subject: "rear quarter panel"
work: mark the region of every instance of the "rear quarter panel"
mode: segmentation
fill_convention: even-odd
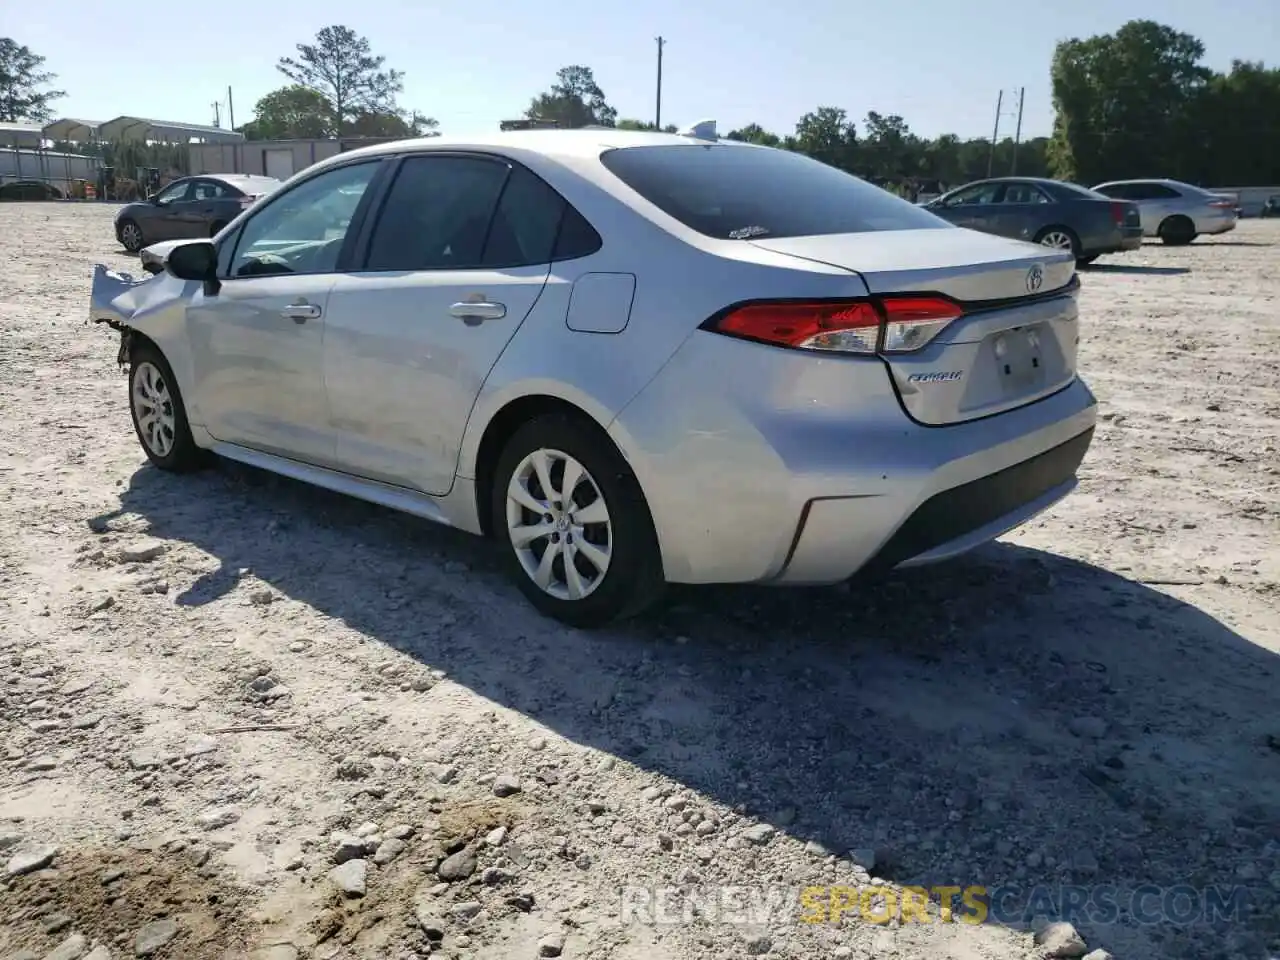
[[[1079,201],[1065,203],[1067,222],[1077,234],[1084,252],[1112,249],[1120,243],[1120,233],[1112,218],[1109,205],[1099,202]]]
[[[735,301],[772,296],[862,296],[867,290],[855,273],[838,267],[809,263],[742,241],[719,241],[641,214],[596,181],[608,175],[596,159],[573,164],[520,150],[502,151],[540,175],[580,212],[603,237],[600,251],[585,257],[553,264],[539,300],[495,364],[474,403],[463,438],[458,467],[459,476],[474,480],[479,447],[490,421],[508,404],[527,396],[550,396],[570,402],[607,428],[618,414],[656,375],[704,320]],[[637,279],[627,327],[614,334],[570,330],[566,319],[575,280],[587,273],[632,273]]]

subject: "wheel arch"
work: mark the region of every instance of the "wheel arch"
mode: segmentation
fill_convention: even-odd
[[[1034,235],[1032,243],[1040,243],[1043,237],[1052,232],[1058,231],[1066,234],[1074,239],[1078,251],[1081,245],[1080,233],[1077,230],[1065,223],[1058,222],[1054,222],[1041,227]]]
[[[1195,220],[1187,214],[1179,212],[1170,214],[1161,219],[1156,230],[1156,237],[1164,239],[1166,227],[1175,225],[1180,227],[1185,226],[1187,235],[1191,239],[1184,241],[1189,243],[1198,235],[1197,226]]]
[[[602,439],[617,448],[616,442],[609,434],[606,423],[579,404],[552,393],[535,392],[520,395],[508,400],[488,418],[479,434],[469,469],[460,469],[460,474],[474,477],[474,496],[480,530],[486,537],[493,533],[491,493],[499,458],[508,441],[521,426],[541,416],[559,414],[591,425]],[[620,451],[621,455],[627,460],[625,451]]]

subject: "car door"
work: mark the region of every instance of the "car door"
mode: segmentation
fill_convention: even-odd
[[[273,197],[219,244],[219,282],[195,293],[186,313],[193,360],[195,400],[206,428],[217,440],[325,466],[331,465],[334,445],[323,375],[323,349],[328,298],[342,257],[355,237],[351,227],[363,213],[360,202],[383,163],[376,159],[332,167]]]
[[[997,181],[976,183],[961,188],[931,204],[928,209],[958,226],[994,233],[995,199],[1001,188],[1001,183]]]
[[[230,187],[214,180],[198,179],[193,182],[192,191],[181,217],[184,237],[206,237],[211,235],[210,228],[215,221],[225,222],[234,218],[234,214],[228,216],[229,209],[233,207],[239,212],[235,197]]]
[[[182,232],[182,218],[186,211],[186,205],[191,194],[192,180],[180,180],[168,185],[157,193],[151,201],[153,207],[143,228],[148,243],[179,238],[185,236]]]
[[[1060,222],[1061,218],[1051,199],[1035,184],[1024,181],[1006,181],[997,196],[993,209],[993,232],[1009,238],[1032,241],[1043,227]]]
[[[355,475],[439,496],[452,487],[466,421],[487,375],[539,297],[548,276],[557,229],[566,204],[548,185],[522,166],[492,155],[433,153],[405,157],[397,168],[377,217],[367,229],[358,268],[339,276],[330,294],[324,365],[340,468]]]

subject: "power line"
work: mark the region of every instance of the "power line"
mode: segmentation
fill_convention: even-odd
[[[1020,87],[1011,92],[1008,109],[1005,111],[1005,92],[1002,88],[998,93],[994,125],[989,150],[987,174],[988,178],[992,176],[996,146],[998,142],[998,135],[1002,116],[1016,117],[1013,158],[1013,168],[1010,174],[1016,174],[1017,150],[1021,132],[1025,87]],[[1016,99],[1016,110],[1013,104]]]

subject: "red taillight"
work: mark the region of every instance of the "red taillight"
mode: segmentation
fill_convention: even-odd
[[[1235,201],[1227,199],[1218,199],[1209,202],[1208,206],[1216,208],[1235,208]]]
[[[1112,202],[1110,206],[1113,222],[1117,225],[1121,225],[1125,222],[1128,206],[1125,202]]]
[[[942,298],[922,296],[893,296],[868,300],[825,302],[764,301],[740,306],[721,315],[707,326],[715,332],[791,348],[872,355],[878,351],[903,352],[920,349],[963,313],[958,305]]]

